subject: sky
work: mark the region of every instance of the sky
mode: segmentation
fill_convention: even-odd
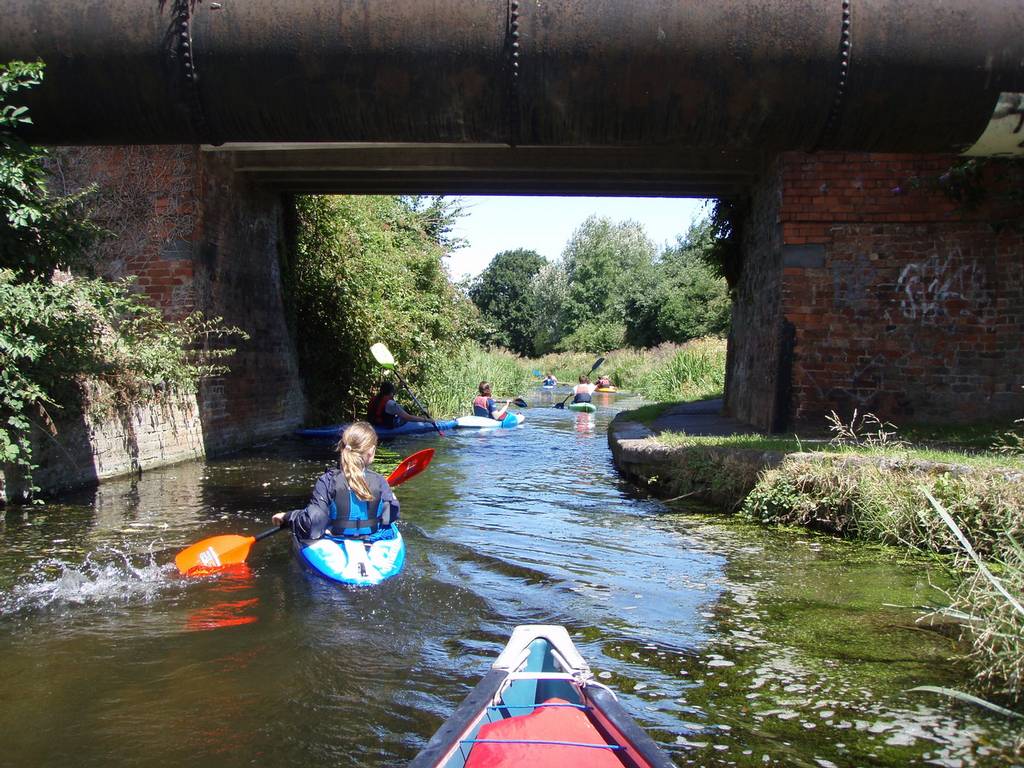
[[[449,272],[456,280],[467,274],[475,276],[483,270],[498,252],[520,248],[532,249],[551,261],[559,256],[575,230],[591,215],[606,216],[616,222],[631,220],[640,222],[658,249],[675,243],[677,236],[685,233],[691,223],[705,215],[704,200],[680,198],[539,197],[508,196],[503,197],[461,196],[465,212],[452,234],[470,242],[467,247],[455,251],[449,260]]]

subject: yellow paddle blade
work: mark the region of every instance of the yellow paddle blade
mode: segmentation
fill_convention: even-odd
[[[370,351],[377,362],[384,368],[393,368],[395,363],[392,353],[388,349],[383,343],[378,342],[371,346]]]
[[[175,559],[176,566],[182,575],[198,575],[230,565],[242,563],[246,560],[252,545],[256,540],[254,536],[230,535],[221,535],[205,539],[194,544],[179,553]]]

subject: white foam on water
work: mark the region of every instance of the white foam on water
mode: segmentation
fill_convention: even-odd
[[[133,554],[113,548],[106,548],[87,556],[84,562],[72,563],[55,558],[39,561],[27,579],[16,585],[7,595],[0,595],[0,616],[28,609],[39,609],[61,604],[78,605],[112,603],[120,605],[150,601],[176,582],[173,564],[157,564],[152,550],[142,557],[142,563],[133,562]]]

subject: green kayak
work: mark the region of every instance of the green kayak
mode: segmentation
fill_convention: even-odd
[[[596,406],[591,403],[584,402],[582,403],[573,403],[566,405],[566,408],[574,411],[587,412],[594,412],[597,410]]]

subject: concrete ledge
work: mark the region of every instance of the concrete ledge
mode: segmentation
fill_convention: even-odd
[[[655,434],[644,425],[616,417],[608,428],[608,440],[615,465],[626,479],[655,496],[662,498],[687,497],[711,503],[735,511],[755,485],[762,470],[779,465],[788,454],[712,446],[667,446],[659,442]]]

